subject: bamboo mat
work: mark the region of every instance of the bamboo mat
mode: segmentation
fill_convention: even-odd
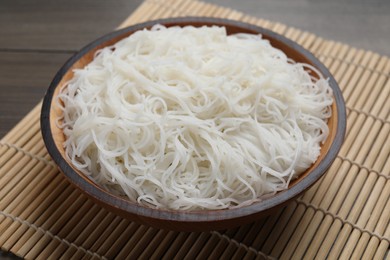
[[[302,196],[272,216],[235,229],[208,233],[184,233],[154,229],[124,220],[95,204],[71,186],[59,172],[46,151],[40,133],[39,119],[41,103],[34,109],[11,131],[0,142],[0,247],[28,259],[58,259],[90,259],[181,258],[264,259],[268,258],[297,259],[327,258],[378,259],[389,258],[390,228],[390,154],[390,63],[389,58],[367,51],[359,50],[347,45],[323,39],[313,34],[283,25],[255,18],[233,10],[192,0],[146,0],[121,26],[158,18],[193,15],[221,17],[239,20],[266,27],[290,38],[311,51],[328,67],[339,83],[346,101],[348,118],[345,142],[337,158],[325,176]]]

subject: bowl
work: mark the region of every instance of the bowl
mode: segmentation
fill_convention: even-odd
[[[216,230],[236,227],[259,219],[270,214],[301,194],[316,182],[326,171],[335,159],[342,144],[346,127],[346,115],[344,101],[340,90],[335,80],[327,69],[309,52],[296,43],[278,34],[263,28],[245,23],[223,19],[198,17],[185,17],[151,21],[131,26],[108,34],[92,42],[83,48],[66,62],[55,76],[44,98],[41,114],[41,126],[43,138],[48,151],[52,158],[71,183],[96,202],[108,209],[123,217],[139,223],[149,225],[157,228],[184,231],[201,231]],[[263,38],[268,39],[273,46],[283,51],[290,58],[298,62],[308,63],[318,69],[324,77],[329,79],[329,83],[333,91],[334,102],[331,108],[332,115],[328,122],[330,132],[326,141],[322,146],[320,155],[316,162],[289,185],[288,189],[277,193],[273,196],[251,205],[231,209],[215,210],[181,211],[149,208],[112,194],[101,187],[76,169],[66,157],[63,145],[65,138],[61,129],[57,127],[56,121],[62,112],[55,106],[56,98],[60,89],[73,75],[73,69],[82,68],[92,60],[96,51],[102,48],[113,44],[139,30],[150,27],[158,23],[168,26],[185,26],[190,25],[198,27],[205,25],[209,26],[214,25],[225,26],[228,34],[245,33],[262,34]]]

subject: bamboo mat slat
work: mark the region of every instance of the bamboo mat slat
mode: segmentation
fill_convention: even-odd
[[[359,50],[348,45],[323,39],[313,34],[275,22],[259,19],[228,8],[193,0],[147,0],[122,23],[120,27],[158,18],[185,16],[208,16],[235,19],[264,27],[284,35],[308,49],[326,65],[340,84],[347,105],[347,128],[345,141],[339,155],[326,174],[306,193],[271,216],[235,229],[200,233],[186,233],[160,230],[137,224],[121,218],[95,204],[70,185],[58,170],[46,151],[40,134],[39,121],[41,104],[39,104],[0,141],[0,247],[26,259],[103,259],[145,259],[199,258],[267,259],[271,258],[292,259],[334,258],[349,259],[389,259],[390,227],[390,59],[369,51]]]

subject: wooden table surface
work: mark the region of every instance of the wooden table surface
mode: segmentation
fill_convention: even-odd
[[[76,51],[90,41],[112,30],[134,10],[143,1],[139,0],[115,0],[111,1],[101,0],[59,0],[55,1],[43,0],[24,1],[20,0],[2,0],[0,4],[0,138],[4,136],[17,122],[41,100],[52,78],[61,65]],[[265,0],[261,1],[253,0],[240,1],[228,0],[206,0],[209,2],[230,7],[265,19],[282,22],[288,25],[313,32],[322,37],[341,41],[357,47],[373,50],[385,55],[390,55],[390,1],[386,0],[344,0],[314,1],[300,0]]]

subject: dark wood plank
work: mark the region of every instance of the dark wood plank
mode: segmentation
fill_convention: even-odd
[[[71,55],[64,53],[46,53],[12,52],[1,52],[0,57],[0,139],[18,122],[43,98],[44,94],[56,72]]]
[[[129,14],[133,12],[142,1],[140,0],[117,0],[113,1],[101,0],[59,0],[55,1],[39,0],[23,1],[25,0],[2,0],[0,6],[0,49],[56,50],[78,50],[86,44],[96,38],[111,31],[119,25]]]

